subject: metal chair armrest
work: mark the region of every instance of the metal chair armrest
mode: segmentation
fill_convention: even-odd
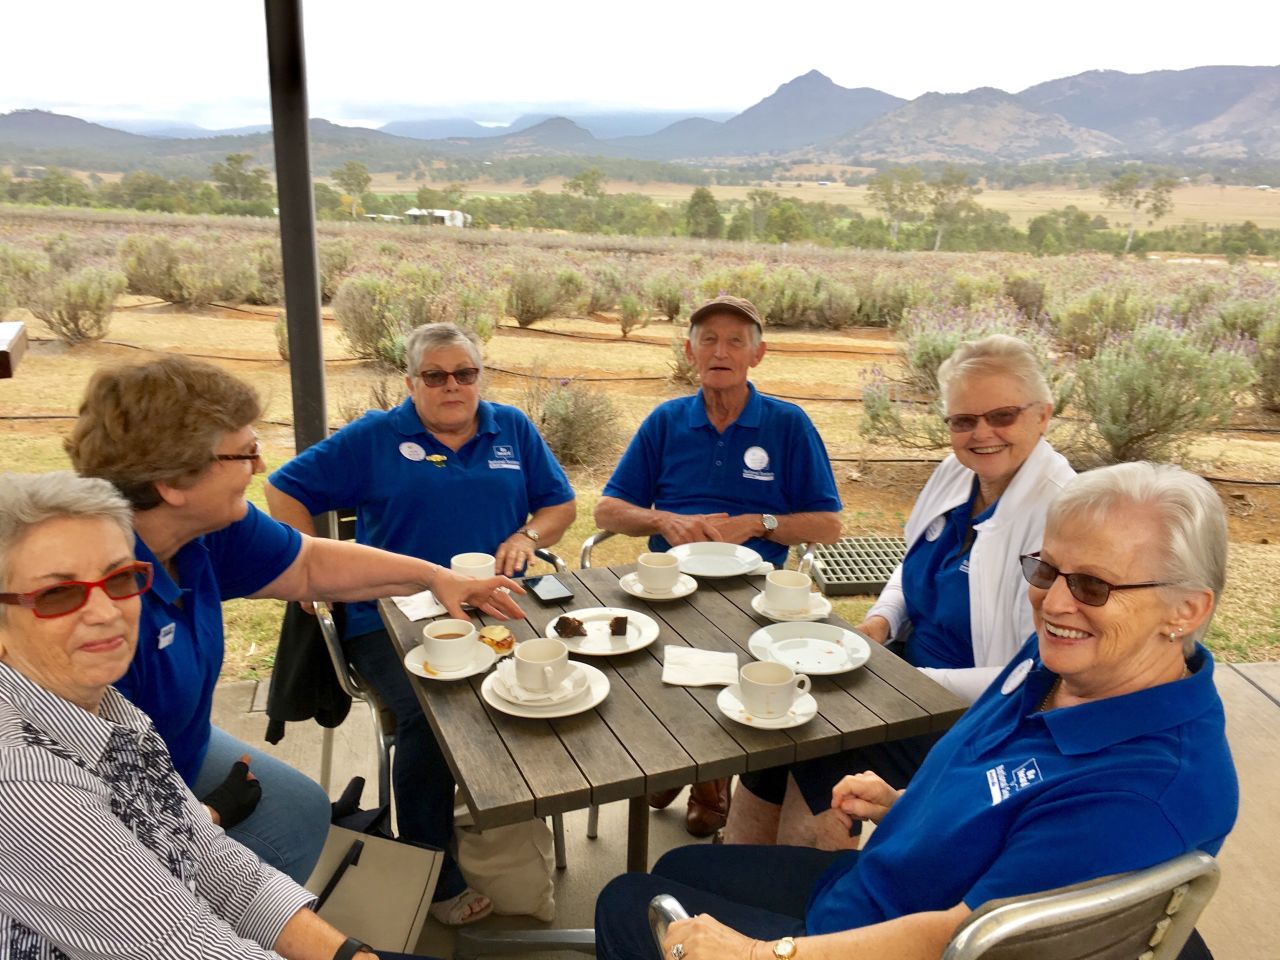
[[[564,572],[568,569],[567,564],[562,557],[547,548],[538,548],[534,550],[535,557],[553,566],[557,573]]]
[[[588,537],[583,543],[580,555],[580,569],[586,569],[591,567],[590,560],[592,551],[596,545],[614,536],[614,532],[601,530]]]
[[[669,925],[676,920],[688,919],[689,915],[677,899],[667,894],[659,894],[650,901],[648,908],[649,923],[659,955],[663,955],[663,945]]]
[[[810,574],[815,561],[815,555],[818,544],[814,543],[803,542],[795,545],[795,549],[798,557],[797,570],[802,573]]]
[[[342,648],[335,621],[327,603],[323,601],[314,602],[315,612],[335,674],[341,687],[347,695],[357,700],[369,700],[369,695],[355,680],[351,674],[345,653]]]

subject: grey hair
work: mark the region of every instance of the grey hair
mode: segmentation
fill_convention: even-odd
[[[1011,377],[1019,382],[1033,401],[1052,404],[1053,397],[1037,356],[1024,340],[1004,334],[994,334],[978,340],[962,342],[938,368],[937,377],[941,394],[945,403],[953,386],[968,377],[1000,375]]]
[[[1045,531],[1062,529],[1065,523],[1079,521],[1114,522],[1120,513],[1145,509],[1154,511],[1161,523],[1161,540],[1153,553],[1161,566],[1155,577],[1175,585],[1166,589],[1212,590],[1215,608],[1225,586],[1227,562],[1227,522],[1221,500],[1206,480],[1177,466],[1140,461],[1099,468],[1077,475],[1048,507]],[[1183,639],[1183,654],[1189,657],[1208,628],[1214,610],[1202,625]]]
[[[133,540],[133,514],[128,502],[109,481],[104,479],[80,477],[68,470],[42,474],[0,473],[0,585],[8,583],[10,554],[32,528],[46,521],[69,517],[107,520],[117,524],[132,547]],[[6,608],[0,605],[0,623],[5,619]]]
[[[479,338],[474,332],[462,328],[451,322],[439,322],[421,325],[412,330],[406,339],[405,348],[408,375],[412,378],[418,373],[424,354],[443,347],[460,346],[468,350],[476,366],[483,374],[484,366]]]
[[[722,313],[739,319],[750,327],[751,345],[753,349],[758,348],[763,338],[762,330],[758,325],[744,316],[731,310],[726,310]],[[719,314],[713,312],[702,318],[696,323],[691,324],[688,330],[686,339],[692,344],[697,334],[697,330],[703,321]]]

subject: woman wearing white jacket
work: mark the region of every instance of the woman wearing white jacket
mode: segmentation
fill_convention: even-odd
[[[1018,557],[1039,550],[1047,507],[1075,471],[1043,438],[1052,413],[1052,395],[1032,349],[1021,340],[1004,334],[961,344],[941,366],[938,375],[953,451],[933,473],[915,504],[905,530],[907,554],[859,629],[879,642],[901,641],[903,658],[972,703],[1034,630]],[[831,787],[845,774],[871,769],[898,788],[904,788],[937,736],[931,735],[860,748],[821,760],[744,775],[736,792],[725,837],[729,842],[766,843],[778,840],[778,820],[788,772],[792,773],[811,810],[817,815],[830,808]],[[833,833],[820,816],[816,842],[823,847],[856,846],[857,838]],[[804,835],[784,840],[814,841]]]

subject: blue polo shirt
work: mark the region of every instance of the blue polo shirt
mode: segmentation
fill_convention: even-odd
[[[564,471],[528,417],[516,407],[483,401],[478,405],[478,432],[455,453],[424,428],[411,399],[390,411],[374,410],[309,448],[270,475],[270,484],[301,502],[313,515],[341,508],[356,508],[358,542],[448,566],[455,553],[474,552],[492,553],[539,509],[571,501],[575,496]],[[348,604],[346,635],[352,637],[383,629],[375,602]]]
[[[205,758],[211,733],[212,697],[225,653],[221,602],[252,595],[282,574],[295,561],[301,546],[301,534],[249,505],[247,517],[221,530],[199,537],[183,546],[173,557],[181,587],[176,584],[145,542],[136,537],[136,558],[153,563],[153,587],[143,596],[137,651],[127,672],[115,685],[122,694],[150,716],[172,755],[175,768],[189,786],[193,784]]]
[[[708,420],[702,392],[662,403],[645,419],[620,460],[602,494],[646,508],[651,507],[680,514],[838,512],[842,507],[824,444],[806,413],[797,405],[760,394],[749,382],[749,399],[740,416],[721,433]],[[781,566],[787,559],[788,546],[757,537],[745,543],[767,560]],[[649,539],[650,550],[666,551],[671,544],[656,534]]]
[[[979,487],[975,476],[971,496],[967,501],[935,519],[913,545],[903,562],[902,584],[911,631],[905,643],[904,659],[917,667],[968,668],[975,666],[971,631],[969,560],[974,538],[973,527],[991,517],[997,507],[994,502],[976,517],[970,517]]]
[[[1223,708],[1213,683],[1213,657],[1200,645],[1189,663],[1192,676],[1127,695],[1042,713],[1036,709],[1057,677],[1040,665],[1035,634],[1005,670],[932,750],[907,790],[887,814],[861,854],[841,858],[820,880],[811,898],[806,919],[807,933],[819,934],[860,927],[918,912],[949,909],[961,901],[975,909],[988,900],[1031,893],[1150,866],[1196,848],[1215,855],[1235,821],[1239,790],[1226,739]],[[1031,667],[1023,682],[1017,675]]]

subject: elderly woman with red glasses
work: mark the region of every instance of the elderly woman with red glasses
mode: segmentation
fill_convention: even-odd
[[[135,560],[131,508],[110,483],[65,472],[40,475],[0,474],[0,956],[91,958],[288,958],[292,960],[336,960],[372,954],[311,912],[315,897],[216,827],[179,775],[167,748],[147,716],[110,686],[127,671],[137,644],[144,595],[152,588],[154,564]]]
[[[1034,630],[1017,557],[1039,547],[1047,506],[1075,471],[1043,438],[1054,404],[1036,355],[1024,341],[1002,334],[962,343],[940,367],[937,375],[953,452],[932,472],[906,523],[907,554],[858,629],[881,644],[894,639],[904,659],[969,701],[974,701]],[[830,814],[831,786],[848,770],[872,769],[897,788],[904,787],[938,736],[926,735],[857,749],[795,766],[789,770],[815,819],[788,817],[779,837],[780,809],[787,786],[787,769],[781,768],[742,775],[725,836],[732,843],[800,842],[834,849],[856,845],[858,824],[853,834]]]

